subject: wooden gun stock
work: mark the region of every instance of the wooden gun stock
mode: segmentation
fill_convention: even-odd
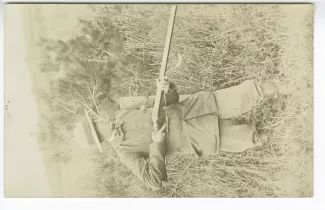
[[[165,78],[166,71],[170,46],[172,35],[173,28],[176,11],[176,6],[172,6],[167,33],[164,50],[162,60],[159,77],[159,80],[164,80]],[[161,121],[162,117],[160,115],[163,104],[161,103],[164,96],[164,91],[157,90],[154,103],[154,105],[152,115],[153,126],[153,130],[155,133],[160,129],[161,123],[158,122]]]

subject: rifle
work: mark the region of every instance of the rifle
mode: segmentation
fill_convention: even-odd
[[[170,46],[172,35],[173,28],[176,11],[176,6],[172,6],[167,33],[164,49],[162,60],[159,77],[159,80],[164,80],[165,78],[166,71],[167,67],[168,57]],[[161,121],[163,117],[159,115],[161,115],[161,109],[163,108],[162,99],[164,96],[164,91],[160,91],[157,89],[152,113],[153,129],[154,132],[157,133],[162,125],[160,122]]]

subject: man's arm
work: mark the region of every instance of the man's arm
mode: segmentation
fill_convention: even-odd
[[[162,185],[162,181],[167,181],[167,175],[165,161],[166,148],[165,143],[166,138],[165,137],[164,131],[166,127],[165,123],[160,130],[156,134],[152,134],[152,142],[149,146],[149,157],[147,160],[138,153],[131,151],[123,149],[118,149],[116,150],[122,162],[146,185],[150,187],[154,190],[158,190]]]
[[[154,100],[155,96],[151,96],[147,97],[143,96],[134,96],[132,97],[124,97],[120,98],[119,105],[120,105],[120,109],[128,109],[126,110],[133,109],[138,109],[142,107],[140,106],[143,106],[147,108],[153,107],[154,103]],[[169,82],[169,89],[166,95],[166,105],[168,106],[179,101],[179,95],[175,84],[171,82]],[[165,105],[165,102],[163,97],[162,104]]]
[[[154,190],[160,189],[162,185],[162,181],[167,181],[167,176],[165,162],[165,146],[163,146],[163,143],[158,143],[154,142],[150,144],[149,151],[149,157],[150,158],[146,159],[138,154],[133,152],[125,152],[120,150],[117,152],[121,160],[133,173],[136,176],[146,185],[150,187]]]
[[[140,180],[145,184],[155,190],[158,190],[162,185],[162,181],[167,181],[167,175],[165,163],[165,135],[163,131],[166,127],[166,123],[156,134],[151,137],[153,141],[149,146],[149,158],[147,159],[141,156],[137,153],[121,149],[117,149],[117,152],[121,160]]]
[[[141,106],[148,108],[153,106],[154,99],[153,97],[135,96],[133,97],[124,97],[120,98],[119,105],[120,105],[120,109],[126,109],[128,110],[133,109],[137,109],[141,108]]]

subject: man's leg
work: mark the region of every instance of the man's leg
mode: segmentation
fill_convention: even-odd
[[[220,90],[214,92],[215,97],[217,105],[219,111],[219,115],[220,119],[228,119],[236,117],[242,114],[251,110],[259,101],[263,99],[263,96],[260,85],[253,80],[247,80],[240,84],[240,85]]]
[[[234,123],[234,121],[225,119],[221,119],[220,121],[219,119],[219,125],[220,147],[220,151],[233,152],[242,152],[248,149],[252,148],[256,146],[260,146],[261,142],[259,141],[258,134],[256,130],[256,125],[253,123],[243,124],[237,125],[239,124]]]
[[[217,105],[219,111],[219,115],[221,119],[228,119],[236,117],[244,113],[249,111],[260,101],[264,98],[277,98],[277,97],[289,94],[291,90],[288,87],[288,86],[276,80],[267,80],[260,83],[253,80],[247,80],[240,84],[240,85],[220,90],[214,92],[215,97]]]

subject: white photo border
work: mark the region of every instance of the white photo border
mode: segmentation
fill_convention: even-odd
[[[175,199],[164,198],[156,199],[138,199],[130,198],[112,199],[108,198],[104,199],[60,199],[56,198],[42,199],[29,199],[25,198],[17,199],[7,198],[3,199],[4,193],[4,147],[3,140],[0,146],[0,163],[1,169],[0,178],[0,209],[10,210],[23,209],[41,210],[76,209],[80,210],[89,209],[142,209],[217,209],[229,210],[236,209],[250,210],[293,209],[297,210],[314,209],[323,209],[325,205],[325,172],[323,160],[325,160],[325,153],[322,148],[325,148],[325,136],[323,132],[324,128],[322,121],[325,117],[325,66],[324,62],[325,48],[325,3],[323,0],[305,1],[239,1],[205,1],[201,2],[195,1],[137,1],[133,0],[109,1],[98,1],[92,2],[83,0],[66,2],[68,1],[6,1],[2,2],[0,13],[1,23],[0,33],[1,35],[1,60],[0,64],[1,71],[0,76],[2,81],[4,81],[4,41],[3,37],[4,33],[4,17],[3,12],[5,3],[118,3],[201,3],[312,3],[315,5],[314,44],[314,194],[313,198],[243,198],[239,199],[225,198],[195,198],[187,199],[183,198]],[[2,94],[0,107],[4,111],[4,85],[0,85],[1,94]],[[4,138],[4,112],[1,112],[1,133]]]

